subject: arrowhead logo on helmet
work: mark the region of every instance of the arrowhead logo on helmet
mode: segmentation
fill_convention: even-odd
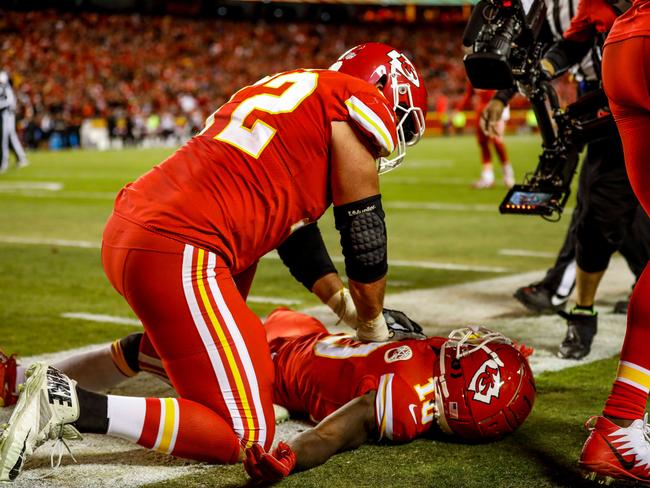
[[[476,372],[472,378],[468,390],[474,392],[473,399],[486,404],[490,404],[493,398],[498,398],[501,388],[505,383],[501,380],[500,369],[500,365],[493,359],[487,359]]]

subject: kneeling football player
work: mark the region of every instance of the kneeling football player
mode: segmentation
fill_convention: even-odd
[[[252,478],[267,481],[277,480],[295,471],[318,466],[339,451],[351,449],[370,441],[408,442],[434,429],[466,441],[496,439],[516,429],[528,416],[535,398],[534,380],[526,359],[502,334],[480,329],[462,329],[452,332],[449,338],[440,337],[413,339],[384,343],[362,343],[345,334],[330,334],[316,318],[285,309],[278,309],[269,316],[265,324],[266,335],[273,357],[275,375],[274,402],[287,408],[292,414],[308,416],[317,425],[269,452],[255,446],[246,451],[245,467]],[[69,358],[57,364],[63,372],[51,367],[48,377],[55,386],[63,373],[77,378],[84,387],[107,388],[140,371],[149,371],[167,380],[166,374],[146,334],[138,333],[126,337],[103,349]],[[83,391],[82,397],[105,401],[107,408],[103,414],[94,416],[93,423],[102,425],[104,429],[92,431],[120,437],[163,452],[171,452],[156,439],[164,439],[167,416],[172,415],[176,399],[141,398],[150,413],[138,426],[123,422],[123,397],[111,395],[106,396]],[[8,381],[23,381],[6,368]],[[197,452],[193,459],[207,460],[207,453]],[[181,431],[174,442],[185,442]],[[87,371],[98,371],[99,375],[91,375]]]

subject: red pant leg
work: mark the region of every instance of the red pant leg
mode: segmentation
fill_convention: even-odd
[[[476,131],[477,141],[479,145],[481,154],[481,158],[482,164],[486,164],[490,163],[492,158],[489,145],[490,141],[489,137],[485,134],[477,122]]]
[[[246,305],[235,285],[230,272],[215,254],[150,233],[146,238],[149,249],[141,249],[142,235],[130,243],[128,237],[121,236],[104,242],[104,264],[112,283],[122,283],[120,290],[144,325],[147,335],[162,359],[162,363],[174,387],[180,396],[205,406],[222,416],[232,427],[244,446],[257,442],[268,448],[271,444],[275,428],[272,402],[273,368],[263,327],[259,319]],[[113,261],[123,261],[121,276],[114,272],[120,266]],[[123,249],[129,245],[130,249],[125,253]]]
[[[650,212],[650,37],[638,37],[607,45],[603,63],[604,86],[622,139],[626,166],[631,185],[646,213]],[[647,347],[650,342],[650,272],[647,266],[635,286],[629,305],[627,328],[616,380],[604,410],[605,415],[627,419],[635,419],[643,417],[650,385],[650,357],[647,353]]]

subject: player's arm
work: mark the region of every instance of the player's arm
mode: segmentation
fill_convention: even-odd
[[[278,254],[294,278],[319,298],[323,303],[327,304],[340,319],[352,328],[356,328],[357,315],[353,300],[342,282],[327,250],[317,223],[312,223],[296,230],[277,248]]]
[[[363,340],[387,340],[388,332],[382,313],[387,269],[387,250],[386,231],[375,158],[347,122],[332,122],[331,168],[331,183],[334,206],[335,224],[341,235],[341,242],[351,295],[357,310],[358,320],[358,337]]]
[[[257,444],[247,451],[244,465],[249,475],[257,481],[273,482],[287,476],[292,472],[310,469],[326,462],[330,457],[339,452],[357,448],[375,435],[376,425],[374,416],[375,392],[371,392],[352,400],[324,419],[316,426],[299,434],[286,443],[281,443],[273,452],[267,453]]]

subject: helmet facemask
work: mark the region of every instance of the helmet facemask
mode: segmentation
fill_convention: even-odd
[[[399,83],[396,71],[392,70],[390,77],[393,105],[393,109],[396,115],[397,121],[396,127],[397,131],[397,143],[395,149],[392,154],[387,157],[380,157],[377,161],[377,166],[378,174],[384,174],[394,169],[402,163],[406,154],[406,147],[415,145],[420,140],[424,133],[425,127],[425,119],[421,108],[415,106],[412,95],[411,88],[409,83]]]

